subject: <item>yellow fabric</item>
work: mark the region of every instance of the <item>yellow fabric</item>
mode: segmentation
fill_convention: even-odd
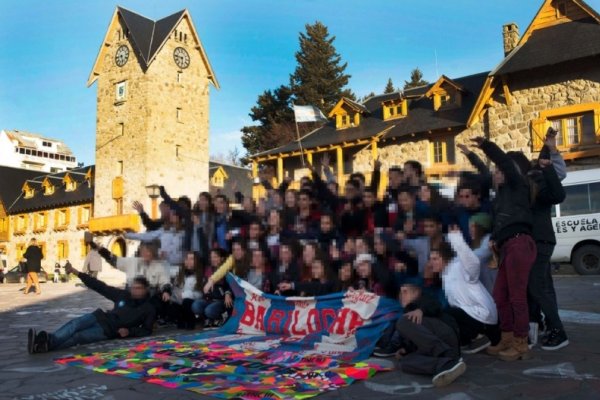
[[[213,282],[217,282],[224,278],[227,274],[230,270],[231,271],[234,265],[234,261],[232,256],[230,255],[220,267],[213,273],[209,279],[213,281]]]

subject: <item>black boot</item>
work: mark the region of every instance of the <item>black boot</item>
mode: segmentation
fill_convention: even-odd
[[[36,333],[35,329],[30,328],[28,331],[28,336],[27,349],[29,354],[31,354],[35,353],[35,345]]]
[[[36,335],[35,339],[34,350],[35,353],[45,353],[49,351],[49,336],[46,331],[41,331]]]

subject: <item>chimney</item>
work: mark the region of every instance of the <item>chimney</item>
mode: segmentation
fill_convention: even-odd
[[[510,23],[503,26],[503,40],[504,52],[505,56],[508,56],[512,50],[516,47],[520,39],[518,24],[514,23]]]

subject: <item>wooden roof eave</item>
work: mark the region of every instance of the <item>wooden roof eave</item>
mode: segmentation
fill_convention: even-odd
[[[468,129],[479,121],[480,114],[483,110],[488,101],[492,96],[495,89],[495,84],[494,77],[490,75],[487,77],[482,89],[472,110],[466,125]]]

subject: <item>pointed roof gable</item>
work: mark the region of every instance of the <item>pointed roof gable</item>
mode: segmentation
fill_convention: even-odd
[[[430,97],[435,93],[439,91],[445,83],[446,84],[451,86],[454,88],[459,91],[463,91],[464,92],[465,90],[463,86],[444,75],[441,75],[439,79],[436,82],[424,95],[426,97]]]
[[[101,55],[105,47],[110,46],[109,35],[117,23],[119,16],[129,31],[129,39],[131,44],[139,58],[142,67],[144,71],[148,68],[160,50],[168,39],[171,33],[183,18],[188,18],[193,36],[193,39],[196,43],[195,49],[200,51],[202,59],[207,69],[209,79],[218,90],[219,84],[192,22],[191,17],[187,9],[182,10],[159,20],[155,21],[122,7],[118,6],[113,15],[103,42],[103,45],[99,52],[88,80],[88,87],[97,79],[99,74],[96,70],[101,59]]]
[[[330,112],[328,116],[330,118],[337,114],[339,110],[341,110],[344,104],[345,104],[351,109],[354,111],[361,113],[368,112],[367,108],[363,105],[356,102],[345,97],[342,97]]]
[[[467,123],[467,127],[476,124],[497,87],[502,86],[502,80],[505,75],[517,72],[593,56],[600,55],[600,15],[582,0],[545,0],[515,47],[496,67],[489,75],[480,94]],[[564,9],[558,9],[564,5]]]

